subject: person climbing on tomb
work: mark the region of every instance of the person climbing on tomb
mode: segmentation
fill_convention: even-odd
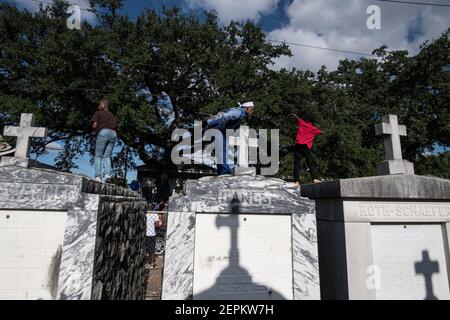
[[[99,182],[106,181],[111,178],[111,157],[113,149],[117,140],[117,128],[118,122],[116,118],[109,110],[109,100],[102,100],[99,104],[97,113],[96,111],[91,120],[93,132],[93,135],[96,136],[95,150],[95,180]],[[103,164],[105,168],[103,169]]]
[[[312,150],[315,137],[323,133],[323,132],[312,124],[315,120],[313,116],[305,114],[301,116],[293,113],[289,116],[297,120],[297,131],[295,139],[294,154],[294,182],[298,185],[300,184],[301,162],[302,159],[305,158],[308,167],[312,178],[314,183],[318,183],[323,182],[318,178],[318,174],[313,155]]]
[[[219,113],[209,119],[202,121],[202,125],[203,129],[219,129],[222,133],[222,140],[218,143],[222,145],[222,162],[217,164],[217,171],[218,175],[231,174],[231,168],[227,161],[227,155],[226,134],[226,130],[229,129],[238,130],[244,120],[250,120],[253,114],[254,106],[255,108],[254,102],[246,102],[238,106]]]

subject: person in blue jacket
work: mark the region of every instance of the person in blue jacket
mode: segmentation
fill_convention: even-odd
[[[203,127],[206,129],[219,129],[222,133],[222,164],[217,164],[217,169],[218,175],[231,174],[231,170],[230,166],[227,162],[226,153],[227,149],[226,142],[226,129],[231,129],[236,130],[240,127],[242,120],[251,118],[253,113],[254,103],[252,102],[247,102],[243,104],[239,104],[239,107],[232,108],[225,111],[219,113],[215,116],[207,120],[203,120]]]

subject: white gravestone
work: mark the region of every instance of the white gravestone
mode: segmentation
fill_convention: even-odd
[[[293,300],[293,294],[291,215],[269,215],[243,214],[233,215],[199,214],[196,219],[195,250],[193,295],[194,299],[238,299],[247,300],[286,299]]]
[[[67,213],[58,211],[36,211],[0,210],[0,299],[41,300],[56,299],[59,269],[67,217]]]

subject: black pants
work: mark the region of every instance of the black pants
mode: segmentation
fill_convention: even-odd
[[[307,145],[297,144],[296,144],[294,148],[294,181],[297,182],[300,180],[301,162],[302,158],[306,158],[305,159],[309,168],[312,179],[318,179],[317,169],[315,165],[313,160],[313,156],[311,151],[308,147]]]
[[[146,248],[147,254],[155,254],[156,240],[156,236],[146,236]]]

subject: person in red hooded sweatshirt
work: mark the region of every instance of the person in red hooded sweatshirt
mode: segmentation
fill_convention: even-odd
[[[302,158],[305,158],[307,164],[314,183],[318,183],[322,182],[318,178],[317,168],[316,168],[311,150],[313,145],[313,142],[316,136],[323,132],[317,128],[312,124],[313,120],[311,116],[301,118],[295,114],[291,114],[291,117],[297,118],[297,125],[298,127],[295,141],[294,154],[294,182],[299,185],[300,181],[301,162]]]

